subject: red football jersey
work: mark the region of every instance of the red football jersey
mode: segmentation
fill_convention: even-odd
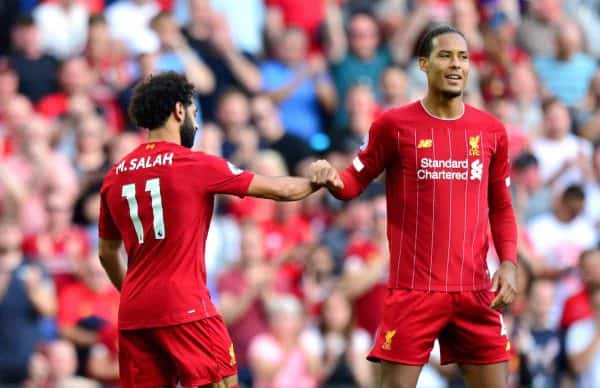
[[[389,110],[374,121],[365,144],[351,164],[341,175],[346,187],[337,196],[344,199],[350,199],[361,191],[385,169],[388,216],[388,234],[391,256],[389,287],[434,291],[460,291],[479,290],[490,286],[490,278],[487,268],[488,228],[491,223],[495,246],[501,259],[516,262],[516,223],[508,189],[510,183],[507,134],[502,124],[492,116],[465,104],[463,116],[452,120],[437,118],[427,112],[420,100],[403,107]]]
[[[173,325],[201,319],[217,314],[206,286],[206,271],[204,259],[205,243],[214,205],[214,195],[219,193],[243,196],[247,193],[253,174],[238,169],[223,159],[167,142],[153,142],[141,145],[125,157],[106,174],[101,191],[101,205],[99,225],[99,236],[104,239],[122,239],[128,256],[128,268],[121,292],[119,315],[119,329],[132,329]]]

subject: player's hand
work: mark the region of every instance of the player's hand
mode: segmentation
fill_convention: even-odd
[[[313,184],[326,187],[331,190],[338,190],[343,189],[344,185],[336,169],[326,160],[319,160],[312,163],[309,167],[308,174],[310,179]]]
[[[502,261],[501,265],[495,273],[492,280],[492,286],[491,291],[497,294],[491,305],[491,308],[496,309],[500,309],[511,304],[514,300],[517,293],[517,275],[516,266],[512,263],[508,261]]]

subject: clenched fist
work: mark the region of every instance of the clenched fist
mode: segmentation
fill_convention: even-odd
[[[309,178],[313,184],[326,187],[330,190],[336,191],[342,189],[344,185],[341,179],[337,170],[326,160],[319,160],[310,164],[308,172]]]

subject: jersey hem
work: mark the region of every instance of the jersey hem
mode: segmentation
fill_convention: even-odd
[[[408,285],[399,284],[393,285],[388,285],[388,289],[396,289],[411,290],[429,292],[466,292],[488,290],[491,286],[491,281],[487,283],[470,284],[456,285],[433,285],[430,287],[412,287]]]
[[[191,316],[187,319],[180,319],[174,318],[151,322],[137,323],[119,321],[118,326],[119,330],[134,330],[154,328],[163,327],[176,326],[188,323],[202,320],[220,315],[216,312],[210,312],[206,314],[198,316]]]

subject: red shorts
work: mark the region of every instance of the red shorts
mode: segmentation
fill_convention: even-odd
[[[194,386],[200,386],[221,381],[225,377],[237,374],[237,370],[233,346],[221,316],[215,316],[181,325],[135,330],[120,330],[119,337],[119,360],[121,387],[146,387],[169,386],[175,387],[178,381],[185,387]]]
[[[371,362],[383,360],[396,363],[412,365],[423,365],[427,363],[436,338],[439,339],[442,363],[489,364],[510,360],[510,344],[500,312],[489,307],[495,296],[491,291],[485,290],[469,292],[434,292],[400,289],[388,289],[384,303],[383,318],[376,335],[375,343],[368,357]]]

